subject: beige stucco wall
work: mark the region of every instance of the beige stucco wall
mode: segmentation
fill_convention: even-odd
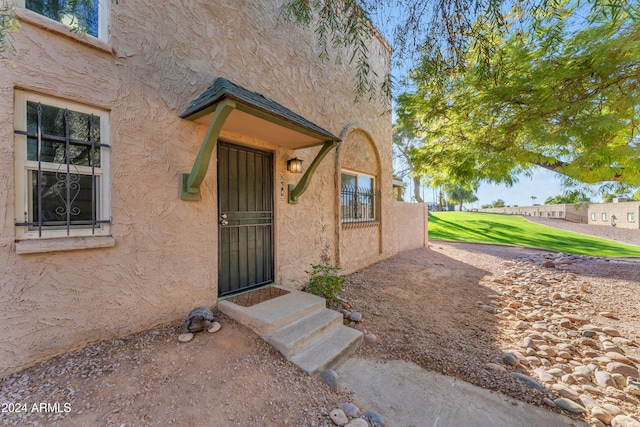
[[[394,236],[390,242],[394,247],[395,251],[397,252],[427,245],[428,241],[428,211],[426,203],[409,203],[393,200],[391,206],[392,216],[392,220],[394,224]]]
[[[344,272],[352,272],[384,257],[384,246],[385,232],[391,223],[388,214],[388,204],[379,212],[380,220],[379,224],[356,225],[351,224],[343,225],[339,216],[336,216],[336,226],[338,230],[340,246],[339,263]],[[379,148],[370,134],[364,130],[362,125],[352,123],[341,135],[343,140],[337,150],[337,171],[336,182],[340,179],[339,175],[342,169],[375,177],[376,189],[380,191],[384,180],[379,152]],[[336,186],[336,194],[339,194],[339,190]],[[337,201],[336,206],[341,202]]]
[[[384,106],[377,102],[353,104],[353,71],[348,64],[319,60],[312,31],[290,26],[276,25],[279,1],[222,0],[217,2],[136,0],[111,4],[110,39],[108,43],[80,41],[46,19],[29,19],[29,12],[18,11],[23,20],[21,30],[15,34],[11,66],[1,66],[0,81],[0,252],[2,298],[0,302],[0,375],[88,343],[130,333],[181,318],[195,305],[215,306],[217,299],[217,192],[215,160],[201,188],[202,201],[188,203],[179,199],[179,175],[190,170],[207,127],[181,119],[177,115],[219,75],[271,98],[348,141],[364,141],[364,158],[363,169],[374,157],[383,199],[381,226],[346,234],[340,226],[336,197],[342,160],[336,149],[326,157],[297,205],[290,205],[279,193],[280,183],[295,184],[301,177],[286,172],[286,160],[296,155],[309,165],[320,148],[291,151],[260,140],[252,140],[223,131],[222,139],[274,152],[276,281],[286,285],[292,279],[303,279],[310,263],[336,263],[338,258],[358,260],[344,269],[348,272],[394,253],[391,199],[391,117],[381,115]],[[111,130],[112,234],[115,243],[113,247],[22,255],[16,254],[13,155],[13,101],[15,90],[22,89],[109,110]],[[382,77],[388,64],[389,52],[380,42],[374,42],[369,53],[377,73]]]
[[[634,229],[640,229],[640,202],[633,202],[608,203],[596,204],[591,204],[588,208],[588,220],[590,225],[605,226],[612,226],[611,218],[615,215],[615,226],[619,228]],[[634,221],[629,221],[629,213],[634,213],[635,219]],[[607,213],[607,219],[603,220],[602,214]],[[595,213],[595,219],[592,218]]]

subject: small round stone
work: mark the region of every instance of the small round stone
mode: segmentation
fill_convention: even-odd
[[[575,402],[569,399],[563,397],[554,400],[553,402],[558,406],[570,412],[575,413],[584,413],[588,411],[587,409]]]
[[[320,372],[320,376],[324,383],[331,389],[335,391],[337,391],[338,387],[338,374],[333,370],[324,370]]]
[[[615,313],[608,311],[603,311],[605,312],[600,312],[599,315],[605,317],[610,318],[614,318],[616,317]]]
[[[368,411],[363,414],[363,418],[368,422],[371,427],[383,427],[385,426],[384,421],[381,416],[374,412],[373,412]]]
[[[495,314],[499,312],[498,308],[495,307],[491,305],[482,305],[481,309],[491,314]]]
[[[351,312],[349,316],[349,319],[354,322],[360,322],[362,319],[362,314],[358,312]]]
[[[359,417],[361,415],[360,410],[355,404],[348,402],[344,403],[339,404],[340,409],[342,409],[347,416],[353,418]]]
[[[632,366],[628,365],[618,362],[612,362],[607,364],[606,368],[608,372],[613,373],[618,373],[623,375],[626,377],[632,377],[637,378],[639,377],[639,373],[638,369]]]
[[[504,363],[510,366],[517,366],[520,364],[520,360],[517,356],[510,352],[506,352],[502,354],[502,359]]]
[[[208,330],[209,333],[214,333],[218,331],[222,328],[222,325],[218,322],[214,322],[210,328]]]
[[[329,416],[334,424],[338,426],[343,427],[347,425],[349,421],[346,415],[342,409],[333,409],[329,414]]]
[[[640,427],[640,421],[638,421],[628,416],[620,415],[618,415],[613,418],[611,425],[613,427]]]
[[[369,333],[364,335],[364,341],[365,345],[370,346],[374,346],[377,342],[377,337],[375,334]]]
[[[594,427],[607,427],[606,424],[605,424],[596,418],[593,418],[593,416],[590,420],[590,424]]]
[[[605,327],[604,329],[603,327],[603,332],[609,336],[614,337],[620,337],[620,335],[619,331],[613,328],[611,328]]]
[[[192,333],[187,333],[179,335],[178,340],[185,343],[191,341],[193,338],[194,334]]]
[[[493,363],[486,363],[484,366],[485,369],[496,372],[504,373],[508,373],[508,370],[504,367],[501,365]]]
[[[591,415],[595,418],[606,424],[610,424],[611,420],[613,419],[613,415],[603,408],[598,406],[591,408]]]
[[[523,382],[526,385],[531,388],[538,390],[542,390],[545,388],[532,378],[528,376],[518,372],[512,372],[511,375],[516,378]]]

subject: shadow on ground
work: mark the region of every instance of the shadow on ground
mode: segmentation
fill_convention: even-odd
[[[489,372],[486,368],[487,363],[501,364],[501,342],[506,340],[495,316],[481,309],[481,304],[488,304],[495,291],[482,284],[482,279],[492,275],[490,271],[463,261],[465,257],[484,257],[485,262],[496,264],[535,252],[526,248],[492,247],[491,257],[481,245],[432,242],[433,249],[424,248],[404,252],[349,275],[343,294],[354,310],[362,312],[366,320],[361,328],[376,335],[378,340],[375,346],[362,346],[357,356],[377,360],[401,360],[415,363],[420,367],[446,375],[538,405],[543,405],[544,393],[526,387],[509,373]]]

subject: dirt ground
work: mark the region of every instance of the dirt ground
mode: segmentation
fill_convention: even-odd
[[[124,338],[101,343],[63,355],[2,379],[0,404],[11,403],[18,412],[1,414],[0,425],[119,426],[154,426],[171,424],[197,426],[333,426],[327,413],[340,403],[350,401],[349,393],[330,391],[318,377],[308,377],[245,327],[216,312],[217,319],[224,327],[217,333],[198,332],[190,343],[178,343],[179,322]],[[509,375],[487,375],[486,363],[501,363],[501,354],[516,343],[507,318],[479,310],[479,305],[503,286],[495,280],[506,270],[503,262],[541,253],[535,250],[497,246],[432,242],[432,247],[405,252],[350,275],[342,295],[364,318],[357,328],[376,335],[377,343],[373,346],[361,346],[358,356],[383,360],[402,359],[541,406],[545,394],[526,387]],[[639,261],[610,262],[604,259],[562,267],[589,282],[589,291],[580,303],[593,306],[588,315],[605,310],[616,311],[615,326],[634,344],[640,341]]]

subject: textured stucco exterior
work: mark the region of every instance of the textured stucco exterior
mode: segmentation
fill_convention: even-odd
[[[391,205],[393,214],[392,218],[394,225],[394,236],[391,243],[396,246],[394,250],[398,252],[422,246],[427,246],[428,240],[428,211],[426,203],[407,203],[394,200]],[[421,221],[415,219],[420,217]]]
[[[633,229],[640,229],[640,202],[636,201],[630,202],[622,202],[595,204],[590,204],[588,208],[588,221],[589,225],[600,226],[614,226],[618,228]]]
[[[219,139],[274,153],[275,249],[275,282],[285,285],[304,278],[310,263],[340,264],[345,274],[405,249],[425,245],[426,215],[421,205],[394,208],[391,203],[391,119],[379,102],[353,103],[354,70],[344,61],[340,64],[319,59],[313,31],[278,23],[278,0],[167,1],[135,0],[110,4],[109,35],[107,42],[71,34],[63,26],[23,9],[17,10],[22,26],[14,36],[11,67],[3,64],[0,79],[0,263],[2,267],[0,309],[0,374],[10,372],[85,344],[131,333],[184,317],[196,305],[217,305],[218,243],[216,162],[214,158],[201,187],[202,200],[195,202],[180,201],[180,174],[190,171],[208,126],[178,118],[178,114],[219,76],[271,98],[343,139],[339,147],[325,158],[297,205],[287,203],[286,187],[301,178],[286,171],[286,159],[296,156],[308,166],[320,148],[289,150],[272,143],[223,130]],[[14,162],[14,98],[16,91],[26,91],[92,106],[109,112],[111,155],[111,229],[108,237],[27,243],[37,246],[20,253],[26,242],[16,242]],[[382,199],[379,224],[370,228],[342,230],[339,211],[340,168],[347,168],[375,174]],[[375,37],[369,51],[375,73],[383,77],[388,69],[390,53],[385,43]],[[424,229],[414,234],[411,222]]]

